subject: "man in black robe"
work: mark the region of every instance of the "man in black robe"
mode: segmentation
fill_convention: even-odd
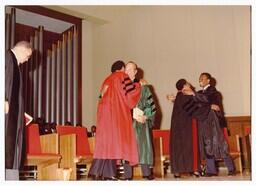
[[[232,160],[228,153],[226,153],[228,147],[227,143],[224,138],[222,129],[221,128],[227,127],[226,120],[225,120],[223,108],[221,95],[214,86],[211,85],[212,81],[212,78],[210,74],[205,72],[200,75],[199,80],[200,87],[202,87],[202,90],[198,91],[198,94],[202,94],[202,95],[206,96],[208,103],[205,108],[206,113],[208,113],[206,110],[210,110],[211,108],[215,107],[216,111],[211,111],[215,113],[209,113],[208,117],[208,119],[203,121],[207,121],[208,123],[202,122],[205,123],[205,124],[201,124],[201,127],[199,127],[199,133],[201,133],[201,139],[203,135],[204,137],[208,139],[217,139],[212,141],[212,145],[209,145],[209,149],[214,149],[215,153],[206,154],[202,152],[201,154],[205,159],[206,157],[206,175],[210,176],[215,175],[217,174],[215,162],[215,159],[220,157],[224,159],[225,165],[227,166],[229,173],[227,174],[232,175],[233,175],[235,170]],[[209,119],[213,116],[212,121],[217,120],[218,124],[219,125],[209,125],[211,120]],[[218,143],[223,145],[222,149],[218,147]],[[206,123],[209,128],[207,128],[205,126]],[[201,141],[201,147],[202,145],[202,138]],[[221,151],[222,152],[217,152],[217,151]]]
[[[181,92],[186,86],[190,86],[185,79],[181,79],[176,83],[176,87],[178,91],[175,99],[173,109],[171,121],[170,146],[171,170],[175,178],[179,178],[181,173],[194,173],[198,178],[199,174],[198,172],[199,167],[198,163],[198,169],[194,171],[194,163],[193,150],[199,150],[197,149],[193,149],[192,128],[192,115],[186,111],[184,106],[193,99],[193,96],[185,95]]]
[[[6,51],[5,62],[5,172],[5,176],[6,180],[19,180],[19,169],[22,167],[23,163],[22,161],[24,157],[25,148],[24,147],[25,143],[24,136],[24,119],[23,96],[22,81],[22,77],[19,65],[20,65],[28,60],[32,54],[32,49],[29,43],[25,41],[20,41],[10,50]]]

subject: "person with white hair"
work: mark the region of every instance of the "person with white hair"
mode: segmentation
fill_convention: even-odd
[[[6,180],[19,180],[19,169],[23,167],[24,151],[24,144],[25,140],[24,129],[24,112],[23,95],[22,76],[20,68],[20,65],[26,62],[31,57],[32,53],[32,48],[29,42],[25,41],[20,41],[11,49],[6,51],[5,60],[5,170],[6,174],[5,176]]]

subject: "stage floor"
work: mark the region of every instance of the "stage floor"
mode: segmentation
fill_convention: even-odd
[[[227,170],[223,169],[225,170],[220,170],[218,176],[206,177],[197,177],[185,175],[180,178],[175,178],[174,179],[173,174],[169,173],[166,174],[164,178],[157,178],[157,177],[153,180],[149,180],[152,181],[251,181],[251,172],[247,171],[243,171],[243,173],[237,173],[236,175],[230,176],[227,175]],[[149,181],[139,177],[134,177],[132,181]],[[92,180],[90,179],[83,178],[78,181],[81,181]]]

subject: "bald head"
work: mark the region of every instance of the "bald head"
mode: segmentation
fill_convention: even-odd
[[[16,44],[12,49],[11,49],[15,56],[19,64],[21,64],[27,61],[28,61],[32,54],[32,50],[33,51],[31,46],[29,42],[25,41],[21,41],[17,43]]]
[[[125,73],[128,75],[131,80],[134,80],[137,73],[137,66],[135,62],[131,61],[129,61],[126,65],[125,69]]]

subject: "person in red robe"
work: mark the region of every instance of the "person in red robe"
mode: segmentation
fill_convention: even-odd
[[[127,161],[132,165],[138,164],[138,155],[136,139],[132,124],[131,109],[135,107],[140,97],[140,92],[141,88],[139,83],[133,83],[124,71],[125,65],[123,61],[116,61],[111,67],[112,74],[106,78],[102,85],[100,93],[100,99],[98,104],[97,117],[97,131],[95,137],[95,148],[93,158],[93,162],[89,174],[94,179],[116,179],[116,160],[123,160]]]

